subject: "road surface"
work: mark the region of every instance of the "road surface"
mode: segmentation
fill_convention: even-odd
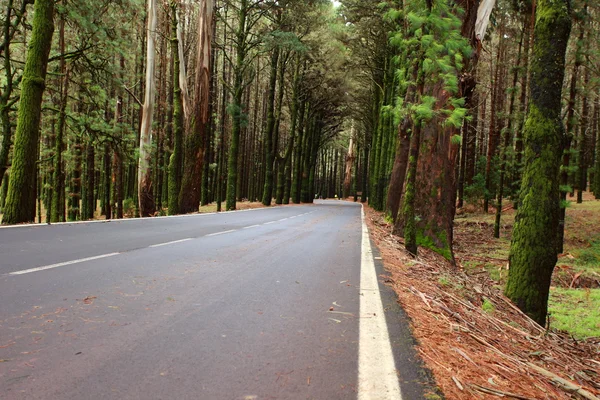
[[[423,371],[416,361],[408,326],[389,289],[377,280],[373,259],[361,214],[361,205],[331,200],[310,206],[294,206],[219,214],[0,229],[0,399],[418,399],[424,397]]]

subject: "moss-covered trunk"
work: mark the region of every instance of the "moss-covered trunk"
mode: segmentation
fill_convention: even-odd
[[[32,34],[28,45],[27,58],[23,73],[13,156],[11,175],[2,224],[13,224],[33,221],[35,217],[36,185],[36,166],[41,116],[41,106],[45,83],[46,72],[54,28],[53,20],[54,6],[54,0],[36,0],[34,7],[34,15],[32,25]]]
[[[571,28],[569,0],[539,0],[537,4],[530,86],[531,92],[530,105],[524,133],[524,168],[521,189],[521,203],[515,221],[509,259],[510,267],[505,293],[518,307],[541,325],[545,325],[551,276],[557,260],[559,212],[559,180],[561,146],[564,130],[561,119],[561,93],[564,76],[565,54]]]

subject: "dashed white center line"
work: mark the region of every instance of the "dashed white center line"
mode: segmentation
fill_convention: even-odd
[[[249,226],[242,228],[245,229],[249,229],[253,228],[260,227],[260,225],[251,225],[253,226]]]
[[[17,271],[9,273],[9,275],[21,275],[41,271],[80,263],[106,258],[118,255],[121,253],[111,253],[107,254],[91,257],[75,260],[64,262],[54,264],[25,270]]]
[[[285,221],[289,219],[290,218],[284,218],[277,221],[278,222]]]
[[[272,221],[270,222],[265,223],[262,225],[268,225],[273,224],[279,221]]]
[[[234,232],[237,230],[229,230],[227,231],[219,232],[211,234],[208,234],[204,236],[206,237],[211,237],[225,234]]]
[[[149,246],[149,248],[153,248],[165,246],[175,244],[184,242],[189,241],[194,239],[190,238],[185,238],[187,239],[183,239],[169,242],[157,244]]]

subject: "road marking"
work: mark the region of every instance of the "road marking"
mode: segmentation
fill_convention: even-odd
[[[189,241],[194,239],[190,238],[185,238],[187,239],[183,239],[169,242],[152,245],[148,246],[149,248],[153,248],[165,246],[175,244],[184,242]]]
[[[249,229],[253,228],[260,227],[260,225],[251,225],[253,226],[249,226],[242,228],[245,229]]]
[[[112,253],[91,257],[75,260],[55,264],[34,268],[25,270],[17,271],[9,273],[9,275],[19,275],[31,273],[70,265],[96,260],[110,257],[115,256],[121,253]]]
[[[297,217],[297,215],[295,216],[290,217],[290,219],[293,219]]]
[[[237,230],[229,230],[227,231],[219,232],[211,234],[206,235],[205,237],[211,237],[225,234],[234,232]]]
[[[290,218],[284,218],[277,221],[278,222],[285,221],[289,219]]]
[[[268,225],[273,224],[279,221],[272,221],[270,222],[265,223],[262,225]]]
[[[381,400],[402,399],[400,387],[397,374],[385,316],[378,284],[377,275],[373,259],[368,230],[365,221],[364,209],[361,209],[362,234],[361,251],[360,304],[360,316],[369,316],[369,318],[360,318],[359,329],[358,400],[376,399]]]

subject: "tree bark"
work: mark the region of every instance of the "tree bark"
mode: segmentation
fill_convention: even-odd
[[[190,128],[186,139],[184,168],[182,186],[179,196],[180,208],[181,213],[197,212],[200,204],[202,183],[205,178],[203,172],[207,174],[208,170],[203,168],[204,164],[205,145],[209,143],[205,140],[209,134],[211,94],[211,64],[213,25],[213,0],[201,0],[197,29],[198,29],[194,94],[194,102],[192,107]]]
[[[170,158],[168,182],[168,192],[169,197],[168,206],[168,215],[176,215],[180,213],[179,200],[182,179],[184,120],[184,109],[183,92],[181,86],[181,75],[180,71],[182,60],[180,61],[178,33],[177,2],[174,0],[171,1],[171,54],[173,58],[173,82],[172,86],[173,96],[172,110],[173,132],[173,151]]]
[[[34,7],[34,12],[32,34],[28,45],[27,58],[23,73],[13,158],[10,180],[2,224],[12,224],[35,221],[36,184],[36,166],[42,99],[45,86],[45,81],[49,52],[51,47],[54,28],[53,20],[54,6],[54,0],[36,0]]]
[[[532,61],[531,70],[531,100],[524,134],[525,142],[523,181],[521,187],[521,196],[522,204],[517,213],[514,227],[509,259],[510,267],[505,293],[518,307],[543,327],[546,322],[548,300],[551,277],[557,260],[559,213],[559,194],[560,151],[564,128],[561,121],[561,95],[564,76],[565,55],[571,28],[569,0],[539,0],[537,5],[533,52],[535,56]]]
[[[152,126],[154,107],[155,83],[154,79],[155,65],[155,41],[157,20],[156,15],[156,0],[148,0],[147,17],[148,21],[147,30],[147,46],[146,50],[147,56],[145,94],[140,132],[139,158],[138,173],[138,203],[140,216],[145,217],[153,215],[155,210],[152,181],[152,172],[150,166],[151,161],[152,131]]]

